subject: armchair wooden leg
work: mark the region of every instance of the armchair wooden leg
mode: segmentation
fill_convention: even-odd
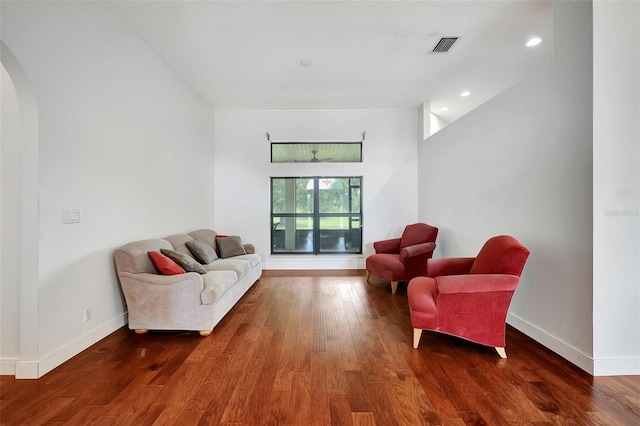
[[[202,330],[198,332],[200,333],[199,334],[204,337],[209,336],[212,332],[212,330]]]
[[[413,348],[415,349],[419,348],[418,347],[422,332],[422,329],[414,328],[413,339]]]
[[[398,283],[398,281],[391,281],[391,286],[392,294],[396,294]]]
[[[365,276],[366,280],[366,282],[369,282],[369,280],[371,273],[369,270],[366,270]]]
[[[136,329],[134,330],[136,334],[145,334],[149,332],[149,330],[147,329]]]
[[[495,347],[495,348],[497,352],[501,358],[506,359],[507,357],[506,352],[504,347]]]

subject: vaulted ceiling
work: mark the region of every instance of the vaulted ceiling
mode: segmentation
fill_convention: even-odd
[[[418,106],[425,102],[431,105],[431,111],[448,121],[452,121],[523,78],[550,60],[552,53],[552,1],[451,1],[158,1],[110,2],[110,7],[204,98],[214,107],[237,108],[377,108]],[[460,37],[448,53],[430,53],[441,37]],[[531,36],[539,36],[544,41],[535,48],[524,47]],[[466,90],[472,93],[465,99],[459,94]]]
[[[425,103],[430,104],[431,111],[450,122],[527,76],[552,58],[552,6],[550,1],[449,1],[125,1],[106,4],[197,92],[215,108],[368,108],[415,107]],[[431,53],[441,37],[460,37],[447,53]],[[527,48],[525,44],[532,35],[543,39],[537,47]],[[470,91],[470,96],[460,97],[462,91]]]

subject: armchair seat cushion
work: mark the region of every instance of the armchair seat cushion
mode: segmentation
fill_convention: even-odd
[[[379,253],[369,256],[366,260],[366,268],[377,276],[379,277],[383,277],[390,280],[400,280],[404,275],[404,264],[400,262],[400,254]]]

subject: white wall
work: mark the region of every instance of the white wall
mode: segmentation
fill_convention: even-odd
[[[20,359],[21,363],[31,363],[30,375],[40,376],[125,323],[125,308],[114,271],[111,251],[119,245],[136,239],[159,237],[213,225],[214,158],[213,151],[213,110],[202,102],[173,71],[169,68],[102,3],[2,3],[2,38],[22,65],[35,93],[39,118],[39,249],[35,256],[39,256],[38,317],[26,321],[37,321],[37,359]],[[77,208],[82,210],[82,224],[62,225],[62,209]],[[87,322],[82,321],[85,307],[92,307],[93,319]],[[21,319],[21,328],[32,326]],[[21,339],[20,346],[34,343]]]
[[[594,184],[593,217],[594,239],[593,249],[594,265],[594,280],[593,291],[594,359],[596,375],[627,374],[640,374],[640,133],[640,3],[625,1],[595,1],[594,6],[594,79],[593,83],[594,109],[593,131],[594,135]]]
[[[417,222],[417,109],[404,109],[336,110],[216,110],[216,154],[215,158],[216,230],[221,233],[237,233],[243,236],[243,240],[253,243],[266,260],[265,269],[364,269],[364,257],[372,252],[372,241],[399,236],[406,224]],[[363,256],[300,255],[296,256],[270,255],[270,176],[306,176],[310,175],[363,175]],[[366,138],[363,144],[363,163],[310,163],[270,164],[270,146],[265,133],[270,132],[272,140],[359,140],[366,130]]]
[[[1,172],[0,177],[0,234],[2,238],[0,250],[0,359],[12,361],[0,364],[0,374],[15,374],[12,366],[19,357],[20,348],[19,342],[20,270],[20,251],[15,249],[20,243],[20,118],[17,92],[5,67],[0,65],[1,118],[0,153]]]
[[[493,235],[512,234],[532,251],[512,303],[508,322],[587,371],[592,370],[592,45],[592,14],[590,2],[554,2],[554,59],[552,63],[432,136],[420,145],[419,166],[419,219],[441,226],[437,256],[474,256],[486,240]]]

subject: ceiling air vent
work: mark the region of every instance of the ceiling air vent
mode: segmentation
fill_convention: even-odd
[[[438,42],[434,48],[433,47],[432,53],[445,53],[449,51],[453,45],[458,39],[460,37],[442,37]]]

